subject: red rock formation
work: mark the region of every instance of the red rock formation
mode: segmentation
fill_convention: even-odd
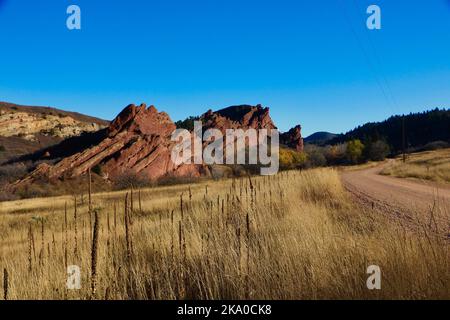
[[[303,139],[301,133],[301,126],[299,125],[280,135],[280,143],[294,149],[299,152],[302,152],[304,148],[304,144]]]
[[[214,112],[210,110],[201,116],[200,120],[201,120],[205,129],[212,128],[217,128],[223,132],[227,129],[246,129],[250,128],[259,129],[276,129],[276,127],[272,121],[269,114],[269,108],[264,108],[260,105],[255,106],[243,105],[238,106],[233,106]]]
[[[176,127],[168,115],[163,112],[158,112],[154,106],[147,108],[145,104],[139,106],[129,105],[114,119],[93,146],[81,150],[64,158],[54,165],[42,164],[36,170],[15,185],[30,183],[42,177],[49,179],[73,178],[84,174],[95,166],[100,165],[102,173],[107,179],[113,179],[129,173],[138,174],[153,180],[166,176],[185,177],[197,177],[210,174],[209,168],[204,165],[184,165],[176,166],[171,159],[171,152],[176,143],[171,141],[171,136]],[[200,117],[203,124],[203,129],[216,128],[223,132],[227,129],[277,129],[269,116],[269,108],[263,108],[259,105],[255,106],[242,105],[226,108],[215,112],[209,111]],[[301,136],[301,128],[299,126],[280,136],[282,142],[299,151],[303,151],[303,140]]]
[[[260,105],[255,106],[245,105],[240,105],[236,106],[233,106],[213,112],[211,109],[200,117],[200,121],[202,122],[204,131],[212,128],[220,130],[225,137],[226,129],[240,129],[244,130],[253,129],[277,129],[272,120],[269,114],[269,108],[264,108]],[[224,148],[228,147],[235,142],[226,140]],[[203,143],[203,147],[206,147],[207,143]],[[246,141],[246,145],[248,146],[249,141]]]
[[[207,168],[200,165],[185,165],[175,166],[171,159],[171,151],[175,143],[171,141],[171,134],[177,128],[165,112],[159,112],[152,106],[148,108],[143,104],[140,106],[130,105],[125,108],[110,125],[107,131],[107,137],[98,144],[64,159],[52,166],[47,164],[40,165],[34,172],[19,183],[32,182],[35,178],[43,177],[54,179],[65,177],[70,178],[80,176],[96,165],[101,165],[102,172],[106,178],[112,179],[128,172],[138,173],[150,179],[157,179],[168,175],[197,177],[207,173]]]

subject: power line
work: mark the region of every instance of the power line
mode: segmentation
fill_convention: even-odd
[[[376,69],[371,60],[368,53],[363,44],[356,31],[346,10],[342,0],[338,0],[338,2],[342,11],[346,21],[349,26],[354,37],[363,55],[370,70],[388,105],[393,110],[393,103],[389,97],[387,91],[384,87],[377,74]]]
[[[391,99],[394,106],[396,112],[400,111],[399,108],[396,97],[394,96],[392,88],[385,74],[385,70],[383,61],[381,55],[378,54],[378,51],[374,43],[370,34],[370,32],[367,28],[363,28],[365,29],[365,33],[368,40],[368,42],[371,48],[376,61],[381,72],[380,73],[385,86],[386,86],[390,99]],[[355,0],[353,0],[353,4],[354,3],[357,10],[363,10],[363,7]]]
[[[399,105],[398,105],[396,97],[394,96],[392,88],[385,74],[384,70],[384,64],[381,55],[378,54],[378,51],[373,41],[368,29],[364,29],[367,31],[365,33],[367,37],[369,44],[381,70],[381,76],[387,88],[389,94],[394,106],[396,113],[400,111]],[[402,114],[401,124],[402,138],[402,146],[403,162],[406,162],[406,131],[405,116],[406,115]],[[363,10],[356,0],[352,0],[356,7]]]
[[[383,95],[388,103],[389,107],[396,113],[399,109],[398,104],[388,80],[383,71],[384,71],[382,60],[370,36],[369,31],[365,29],[369,44],[371,46],[373,54],[378,64],[379,69],[381,69],[381,77],[382,81],[379,80],[377,74],[377,68],[373,65],[372,61],[369,57],[368,53],[357,33],[346,10],[342,0],[338,0],[340,6],[356,40],[364,56],[369,67],[372,71],[374,75],[376,81],[381,90]],[[405,117],[403,114],[402,118],[402,122],[401,126],[402,130],[402,145],[403,161],[406,162],[406,136]],[[359,10],[358,7],[362,9],[355,0],[353,2],[357,10]],[[383,87],[386,86],[387,90]]]

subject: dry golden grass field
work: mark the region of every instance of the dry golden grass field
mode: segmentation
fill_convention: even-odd
[[[359,207],[342,187],[338,171],[331,169],[314,170],[285,172],[272,177],[260,177],[204,182],[196,184],[154,188],[124,192],[93,194],[90,211],[88,198],[63,197],[25,200],[0,203],[0,238],[1,298],[14,299],[346,299],[450,299],[450,249],[448,240],[431,234],[424,225],[423,230],[411,230],[370,210]],[[66,289],[68,265],[80,265],[82,278],[80,291]],[[366,268],[371,265],[379,265],[382,273],[381,290],[368,290]]]
[[[404,178],[414,178],[422,180],[428,180],[443,183],[450,183],[450,149],[442,149],[442,150],[423,152],[409,155],[409,156],[405,165],[400,158],[396,159],[384,168],[381,172],[381,174]]]

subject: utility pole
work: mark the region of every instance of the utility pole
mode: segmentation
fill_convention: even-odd
[[[403,163],[407,162],[406,161],[406,145],[405,128],[405,117],[403,114],[402,119],[402,147],[403,159]]]

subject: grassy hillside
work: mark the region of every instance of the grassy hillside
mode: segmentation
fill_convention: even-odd
[[[337,172],[330,169],[317,169],[300,172],[287,172],[273,177],[231,180],[149,189],[126,194],[122,192],[95,194],[92,198],[93,213],[89,214],[87,197],[79,198],[64,197],[0,203],[0,226],[1,242],[0,269],[8,272],[8,298],[13,299],[246,299],[311,299],[334,298],[368,299],[381,298],[450,298],[450,253],[448,244],[426,233],[415,232],[398,225],[378,214],[357,207],[344,191]],[[82,290],[66,290],[66,265],[80,265],[82,276]],[[382,272],[382,290],[369,291],[366,286],[367,266],[380,265]],[[0,290],[6,290],[2,280]]]
[[[392,162],[385,168],[382,170],[381,174],[404,178],[414,178],[424,180],[428,180],[437,182],[450,183],[450,148],[441,150],[418,153],[409,155],[405,164],[400,158],[399,158]]]

